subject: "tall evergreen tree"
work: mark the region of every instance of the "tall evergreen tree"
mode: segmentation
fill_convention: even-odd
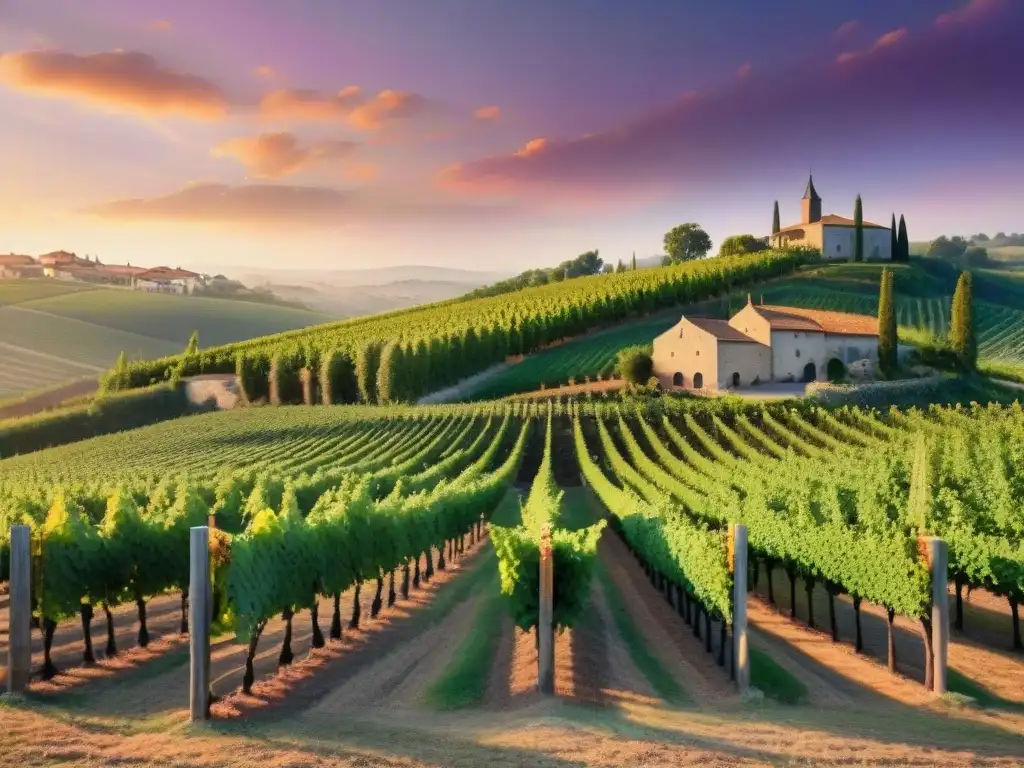
[[[900,261],[904,262],[909,261],[909,242],[905,220],[903,214],[901,214],[898,229],[898,248],[900,255]]]
[[[781,228],[780,221],[780,217],[778,201],[776,200],[774,203],[774,207],[772,229],[772,233],[773,235],[779,232]]]
[[[893,261],[901,261],[899,250],[899,246],[897,234],[897,226],[895,214],[892,214],[890,233],[891,237],[890,259]]]
[[[977,357],[977,347],[974,324],[972,278],[970,271],[965,271],[960,274],[952,301],[949,334],[949,341],[961,364],[965,370],[973,371],[976,367]]]
[[[885,269],[882,274],[878,308],[878,355],[879,369],[886,378],[890,378],[897,372],[897,329],[894,302],[894,282],[892,273],[889,269]]]
[[[862,203],[861,196],[858,194],[855,201],[854,218],[854,260],[858,262],[862,262],[864,258],[864,245],[863,224]]]
[[[190,337],[183,355],[189,357],[198,354],[199,350],[199,344],[198,331],[194,330]]]
[[[637,263],[636,261],[635,250],[632,255],[631,266],[631,270],[634,271],[637,269]]]

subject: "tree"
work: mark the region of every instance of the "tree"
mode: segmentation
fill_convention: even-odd
[[[862,262],[864,258],[864,241],[863,222],[862,203],[861,196],[858,194],[855,201],[854,216],[854,260],[857,262]]]
[[[199,353],[199,342],[198,331],[194,330],[190,337],[184,352],[184,357],[190,357]]]
[[[653,363],[649,349],[642,346],[632,346],[620,350],[617,356],[617,363],[616,368],[625,380],[631,383],[641,385],[646,384],[653,373]]]
[[[970,271],[965,271],[960,274],[952,301],[949,335],[950,344],[964,369],[971,371],[975,369],[977,358],[977,348],[974,325],[972,286],[972,277]]]
[[[719,251],[719,256],[726,256],[757,252],[767,249],[767,245],[760,239],[750,234],[744,234],[727,237],[723,240]]]
[[[897,371],[897,330],[894,303],[894,286],[893,273],[888,269],[884,269],[882,275],[880,286],[878,318],[878,355],[879,369],[886,378],[891,378]]]
[[[637,263],[636,261],[635,250],[632,255],[631,266],[631,270],[634,271],[637,269]]]
[[[989,259],[987,249],[979,246],[971,246],[964,250],[962,257],[962,262],[965,267],[972,268],[980,268],[988,265]]]
[[[664,237],[664,248],[672,263],[677,263],[704,258],[711,249],[713,244],[706,232],[697,224],[692,222],[678,225],[666,233]]]
[[[772,229],[772,233],[773,235],[779,232],[781,228],[780,221],[780,215],[778,202],[777,199],[774,203],[774,207]]]
[[[901,261],[901,256],[899,252],[899,245],[897,233],[897,226],[895,214],[893,213],[892,215],[890,231],[891,238],[890,253],[890,259],[893,261]]]
[[[898,249],[900,253],[900,261],[906,262],[909,261],[909,242],[905,220],[903,214],[901,214],[898,227]]]
[[[625,267],[621,259],[617,262],[614,272],[618,273],[622,273],[621,272],[625,271]]]
[[[943,235],[937,238],[930,243],[927,254],[932,257],[948,260],[956,260],[963,256],[968,246],[967,242],[961,236],[956,236],[949,238]]]

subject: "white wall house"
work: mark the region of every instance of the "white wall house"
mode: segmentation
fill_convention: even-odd
[[[196,273],[187,270],[173,269],[166,267],[157,267],[138,274],[132,277],[132,287],[136,290],[159,293],[186,294],[193,294],[200,276]]]

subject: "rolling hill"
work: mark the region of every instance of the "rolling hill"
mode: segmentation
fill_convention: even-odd
[[[0,399],[68,380],[95,376],[110,367],[122,350],[132,359],[146,359],[180,352],[193,331],[198,331],[201,347],[227,343],[331,321],[334,315],[290,308],[231,300],[146,293],[87,286],[50,280],[0,281]]]
[[[898,322],[903,336],[922,331],[935,336],[947,333],[950,303],[957,275],[956,271],[935,259],[914,259],[908,264],[838,264],[804,267],[797,274],[750,289],[756,302],[871,314],[876,314],[879,281],[882,269],[887,266],[894,270]],[[676,323],[681,313],[727,318],[746,302],[745,290],[720,299],[665,311],[602,329],[530,356],[485,379],[465,395],[472,399],[488,399],[567,383],[571,376],[580,382],[586,377],[611,374],[614,369],[616,353],[625,346],[644,345]],[[975,311],[981,362],[1024,373],[1024,281],[1017,272],[989,269],[975,272]]]

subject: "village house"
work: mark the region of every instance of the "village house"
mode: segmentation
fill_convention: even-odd
[[[5,255],[0,255],[0,279],[22,279],[43,276],[43,268],[32,256],[11,254]]]
[[[654,372],[662,388],[715,391],[764,383],[826,380],[829,370],[840,370],[852,363],[877,357],[877,320],[874,316],[790,307],[753,304],[748,296],[747,305],[729,320],[683,316],[677,324],[654,339],[652,356]]]
[[[161,266],[135,274],[132,278],[132,287],[136,290],[161,293],[192,294],[200,277],[198,273],[180,269]]]
[[[854,258],[854,240],[855,220],[832,214],[822,215],[822,201],[815,188],[810,176],[801,203],[802,219],[800,223],[784,227],[770,236],[771,247],[781,249],[800,246],[818,249],[826,260],[850,260]],[[890,228],[867,221],[862,221],[863,253],[866,260],[891,260],[891,233]]]

